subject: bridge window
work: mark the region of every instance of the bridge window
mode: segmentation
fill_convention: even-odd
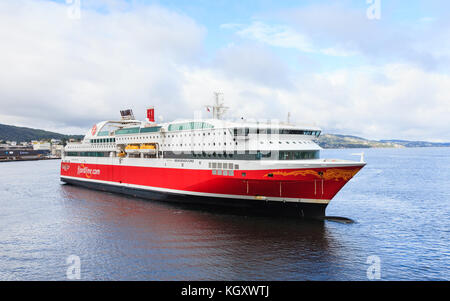
[[[319,151],[280,151],[279,154],[279,160],[297,160],[310,159],[314,159],[319,158]]]

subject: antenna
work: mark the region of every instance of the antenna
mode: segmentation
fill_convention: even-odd
[[[130,109],[126,109],[128,110],[121,110],[120,112],[121,116],[121,120],[135,120],[135,118],[132,110]]]

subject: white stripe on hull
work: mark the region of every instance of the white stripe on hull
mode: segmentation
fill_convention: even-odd
[[[261,196],[236,195],[226,194],[220,194],[199,192],[180,190],[149,186],[139,185],[124,183],[120,183],[109,181],[98,180],[75,177],[67,176],[60,176],[63,178],[82,181],[105,184],[146,190],[153,191],[163,192],[175,194],[180,194],[198,196],[208,197],[215,198],[225,198],[242,199],[255,200],[268,201],[287,202],[300,203],[323,204],[328,204],[331,200],[321,199],[290,198],[269,197]]]
[[[172,159],[156,158],[152,159],[132,158],[105,157],[101,158],[77,157],[64,157],[61,162],[66,163],[98,164],[103,165],[128,166],[144,167],[165,168],[185,169],[206,170],[211,169],[208,163],[232,163],[233,165],[238,165],[240,170],[266,170],[291,169],[322,168],[349,167],[362,167],[366,163],[338,160],[333,161],[321,159],[305,160],[287,160],[283,161],[257,160],[250,161],[244,160],[232,160],[210,159],[206,160],[192,159]]]

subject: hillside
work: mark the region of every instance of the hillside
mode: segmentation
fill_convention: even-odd
[[[324,134],[318,138],[318,144],[323,148],[392,148],[415,147],[449,147],[450,143],[438,143],[422,141],[393,140],[370,140],[363,138],[354,136],[346,135]]]
[[[318,144],[323,148],[401,148],[406,146],[388,141],[384,142],[380,141],[370,140],[364,138],[353,136],[348,135],[344,135],[322,134],[318,140]]]
[[[34,140],[58,139],[62,140],[66,140],[72,138],[77,139],[81,139],[84,137],[81,135],[66,135],[58,133],[43,130],[24,127],[18,127],[4,124],[0,124],[0,140],[8,141],[27,142]]]
[[[442,143],[435,142],[419,141],[396,140],[395,140],[380,140],[380,142],[393,143],[404,146],[405,147],[450,147],[450,142]]]

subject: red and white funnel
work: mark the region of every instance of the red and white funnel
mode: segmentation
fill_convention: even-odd
[[[149,122],[155,122],[154,107],[149,107],[147,110],[147,118]]]

